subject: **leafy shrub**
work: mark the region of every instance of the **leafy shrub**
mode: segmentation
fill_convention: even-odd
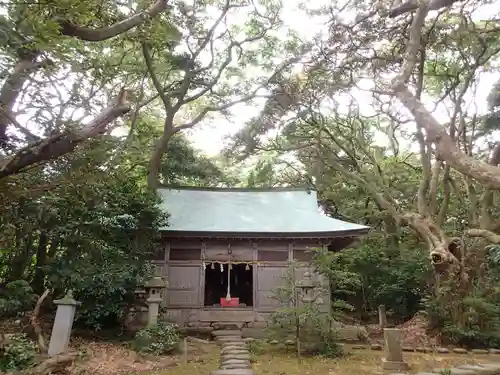
[[[253,341],[249,341],[247,344],[247,348],[250,354],[253,355],[258,355],[263,353],[264,351],[264,349],[261,342],[255,340]]]
[[[471,273],[471,284],[466,288],[458,288],[456,280],[452,279],[442,283],[437,292],[426,299],[424,304],[430,323],[430,328],[440,331],[443,342],[466,347],[478,348],[483,347],[500,347],[500,288],[497,286],[500,280],[495,269],[491,268],[481,275]]]
[[[5,287],[0,289],[0,317],[5,318],[15,316],[20,313],[31,310],[33,304],[36,298],[30,285],[25,280],[18,280],[7,283]]]
[[[33,341],[29,340],[25,334],[18,334],[13,336],[9,339],[9,343],[5,347],[5,351],[3,355],[0,355],[0,370],[4,372],[22,370],[31,367],[35,362],[38,351],[37,345]]]
[[[319,354],[330,358],[334,358],[343,356],[344,352],[343,348],[339,343],[339,339],[336,331],[331,329],[332,330],[323,330],[321,333],[321,340],[317,347]]]
[[[296,285],[295,277],[297,266],[293,261],[283,277],[282,286],[273,291],[274,293],[270,296],[281,302],[286,307],[278,308],[275,312],[271,314],[267,330],[270,338],[283,340],[292,338],[296,331],[297,319],[300,327],[300,334],[301,348],[305,354],[319,354],[330,357],[337,357],[343,354],[342,348],[338,343],[338,337],[332,327],[333,319],[329,314],[321,310],[321,305],[315,302],[307,302],[301,301],[298,305],[295,301],[299,294]],[[318,286],[314,290],[314,294],[318,297],[317,301],[324,297],[325,288]]]
[[[159,323],[157,324],[140,330],[136,333],[133,345],[134,349],[137,351],[154,355],[163,355],[172,352],[178,345],[180,341],[180,337],[177,324]]]
[[[356,313],[358,318],[369,321],[376,318],[377,307],[382,304],[386,306],[388,314],[396,321],[403,321],[412,317],[421,307],[421,298],[427,293],[429,277],[431,277],[427,251],[418,244],[411,243],[409,239],[404,243],[403,239],[398,245],[389,245],[384,235],[371,235],[363,240],[359,246],[334,253],[318,249],[315,253],[313,262],[318,271],[328,278],[332,287],[332,299],[345,301]]]
[[[128,264],[124,253],[118,250],[114,253],[110,250],[99,259],[90,259],[87,267],[83,267],[79,273],[71,277],[75,299],[83,303],[77,310],[75,325],[79,327],[88,328],[95,330],[109,329],[119,327],[124,319],[124,315],[128,308],[134,302],[134,289],[152,275],[152,269],[148,264],[144,265],[132,262]],[[117,259],[122,254],[124,261]]]

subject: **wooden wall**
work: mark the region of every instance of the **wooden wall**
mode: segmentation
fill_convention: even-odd
[[[187,240],[173,239],[158,246],[158,254],[155,258],[156,274],[164,278],[168,284],[165,295],[164,302],[166,307],[179,322],[183,322],[200,320],[200,310],[209,310],[214,308],[204,307],[205,276],[203,262],[228,261],[228,245],[232,250],[231,259],[236,262],[249,261],[260,263],[253,265],[253,290],[254,294],[252,311],[265,313],[274,311],[279,306],[279,302],[269,296],[274,288],[278,286],[287,269],[290,260],[295,259],[301,264],[296,276],[301,278],[306,270],[312,272],[309,262],[312,255],[309,251],[323,245],[315,241],[263,240],[254,241],[246,240]],[[327,281],[322,279],[319,275],[313,275],[313,280],[320,281],[328,288]]]

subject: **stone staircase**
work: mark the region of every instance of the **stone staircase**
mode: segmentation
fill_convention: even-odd
[[[220,370],[212,371],[209,375],[254,375],[251,363],[251,357],[246,344],[242,337],[241,330],[217,330],[212,333],[216,341],[221,346],[220,363]]]

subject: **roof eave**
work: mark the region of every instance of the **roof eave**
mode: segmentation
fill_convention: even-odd
[[[162,237],[169,237],[167,238],[178,237],[205,238],[259,238],[268,239],[272,238],[283,239],[308,239],[312,238],[325,239],[329,239],[349,237],[358,237],[367,234],[371,228],[361,228],[363,229],[358,229],[342,231],[322,232],[275,232],[271,233],[267,232],[215,232],[187,231],[165,230],[161,230]]]
[[[158,186],[158,190],[180,190],[201,191],[224,192],[275,192],[298,191],[316,191],[316,189],[307,185],[284,187],[271,187],[273,188],[265,187],[266,188],[258,187],[206,187],[202,186],[168,185],[164,185],[162,184]]]

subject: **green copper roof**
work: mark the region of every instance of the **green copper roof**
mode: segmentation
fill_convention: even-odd
[[[362,233],[368,231],[369,227],[339,220],[328,217],[321,213],[318,207],[316,192],[303,189],[266,189],[184,188],[171,187],[157,190],[163,201],[161,207],[170,214],[169,222],[170,226],[162,229],[168,231],[191,232],[228,233],[293,234],[334,234],[340,232]]]

